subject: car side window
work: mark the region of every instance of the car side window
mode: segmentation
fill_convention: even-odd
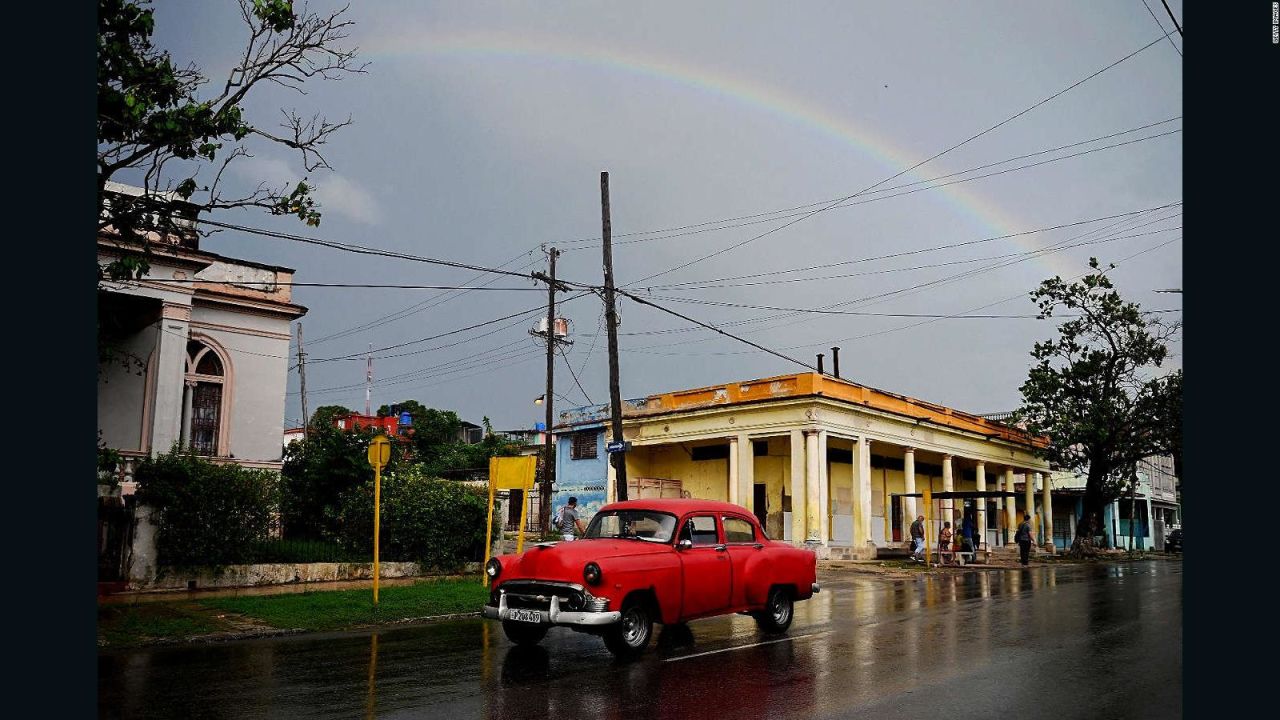
[[[750,522],[740,518],[727,516],[722,518],[725,532],[726,543],[745,543],[749,544],[755,542],[755,535],[753,526]]]
[[[718,544],[718,538],[716,530],[714,516],[694,516],[687,521],[682,529],[680,536],[681,540],[688,539],[696,546],[712,546]]]

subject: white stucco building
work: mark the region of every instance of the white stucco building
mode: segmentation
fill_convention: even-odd
[[[114,349],[111,360],[99,363],[98,424],[102,443],[125,456],[123,492],[132,492],[132,460],[180,446],[216,461],[277,470],[281,467],[284,406],[291,322],[307,311],[291,300],[292,269],[221,256],[199,249],[199,236],[192,231],[153,242],[149,273],[140,280],[100,282],[98,298],[99,333]],[[105,264],[129,250],[108,231],[97,238],[99,264]],[[112,184],[111,191],[137,194],[136,189]],[[192,208],[176,202],[179,213]]]

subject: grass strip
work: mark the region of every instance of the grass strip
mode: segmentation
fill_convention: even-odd
[[[487,589],[482,585],[478,576],[426,580],[410,585],[400,585],[380,588],[378,608],[373,607],[371,589],[308,592],[273,595],[212,598],[197,601],[198,605],[224,612],[237,614],[280,629],[301,629],[311,631],[334,630],[360,625],[385,623],[420,617],[479,611],[487,597]]]

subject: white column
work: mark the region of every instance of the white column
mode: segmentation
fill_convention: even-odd
[[[904,490],[906,494],[916,493],[915,482],[915,469],[914,448],[908,447],[904,449]],[[917,514],[917,508],[916,497],[904,497],[903,508],[904,516],[903,528],[909,528],[916,518]]]
[[[805,431],[805,452],[806,468],[805,477],[806,499],[805,507],[806,511],[806,529],[805,536],[807,540],[825,543],[825,539],[821,532],[822,524],[819,519],[819,515],[825,515],[826,510],[821,504],[820,480],[819,443],[818,430]]]
[[[975,503],[976,509],[976,516],[977,530],[979,541],[985,543],[987,534],[986,521],[986,498],[978,498]],[[976,490],[979,492],[986,492],[986,486],[985,463],[978,460],[976,467]]]
[[[740,504],[739,495],[740,491],[739,474],[740,472],[739,443],[737,436],[729,439],[727,492],[729,503]]]
[[[949,454],[944,454],[942,458],[943,492],[954,492],[954,482],[952,462],[953,457]],[[954,500],[949,499],[942,503],[943,509],[943,522],[948,521],[952,523],[953,537],[956,527],[954,508]]]
[[[791,430],[790,435],[790,474],[791,486],[790,490],[792,521],[792,542],[801,543],[808,537],[807,530],[807,517],[806,510],[807,502],[805,448],[805,440],[803,430]]]
[[[157,342],[153,400],[151,415],[150,448],[153,453],[166,453],[181,439],[182,415],[185,371],[189,330],[190,306],[166,303],[162,307],[159,323],[161,332],[157,333]]]
[[[858,515],[863,520],[860,528],[855,525],[853,545],[866,545],[873,542],[872,525],[872,504],[871,451],[870,438],[863,437],[857,441],[858,453],[857,461],[856,500],[859,509]]]
[[[1054,551],[1051,489],[1048,475],[1042,475],[1037,472],[1037,478],[1042,484],[1042,505],[1044,536],[1042,543],[1045,549],[1052,553]]]
[[[1006,530],[1007,536],[1005,540],[1011,543],[1018,524],[1016,516],[1016,497],[1008,497],[1005,505],[1006,511]],[[1012,467],[1006,467],[1004,475],[1004,491],[1009,492],[1014,492],[1014,471]]]
[[[1004,524],[1006,520],[1003,497],[996,497],[996,513],[997,529],[995,533],[995,546],[1000,546],[1004,544],[1003,535],[1000,526]],[[1003,475],[999,473],[994,475],[994,490],[998,492],[1003,492]]]
[[[606,454],[606,496],[607,502],[613,502],[617,501],[617,476],[616,469]],[[628,499],[634,499],[630,497],[628,493]]]
[[[740,434],[736,439],[738,457],[739,499],[738,503],[751,511],[755,511],[754,504],[754,452],[752,440],[745,434]]]
[[[831,506],[828,452],[828,433],[824,430],[819,430],[817,434],[818,440],[817,460],[818,464],[819,492],[819,513],[820,535],[824,544],[829,544],[831,537]]]
[[[188,381],[184,383],[183,404],[181,427],[181,439],[180,444],[182,448],[187,449],[190,447],[190,441],[192,425],[194,382]]]

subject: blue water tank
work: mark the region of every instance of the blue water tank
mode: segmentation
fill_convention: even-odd
[[[410,413],[406,411],[400,413],[398,423],[401,425],[407,426],[412,425],[412,421]]]
[[[544,422],[536,422],[534,428],[535,431],[541,431],[539,432],[545,431],[546,427]]]

